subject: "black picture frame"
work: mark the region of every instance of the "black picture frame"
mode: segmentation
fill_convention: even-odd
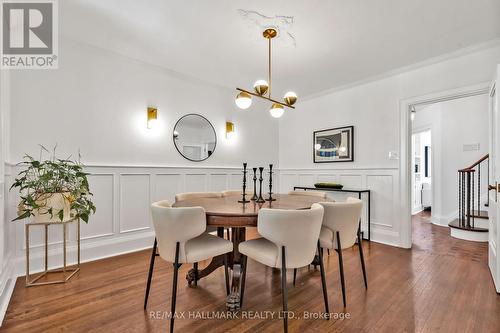
[[[349,162],[354,162],[354,126],[342,126],[344,127],[328,128],[330,129],[318,130],[313,132],[313,147],[312,145],[313,161],[315,163],[326,163]],[[346,133],[348,142],[347,143],[347,156],[341,157],[337,155],[327,156],[319,156],[318,149],[316,149],[317,140],[322,134],[327,135],[330,133],[332,135],[337,134]]]

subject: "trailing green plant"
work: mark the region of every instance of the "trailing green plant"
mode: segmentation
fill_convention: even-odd
[[[51,159],[42,160],[43,151],[51,153],[45,147],[41,146],[40,158],[38,160],[29,155],[25,155],[24,160],[17,165],[26,167],[18,175],[10,189],[18,188],[21,200],[18,208],[18,216],[12,221],[28,218],[35,215],[35,211],[39,214],[49,214],[52,219],[56,215],[61,222],[64,217],[64,210],[54,211],[53,207],[45,207],[44,202],[46,202],[47,195],[60,194],[64,196],[70,204],[70,217],[81,219],[87,223],[91,214],[96,213],[96,208],[92,201],[92,194],[89,189],[89,185],[87,177],[88,173],[84,172],[84,166],[80,161],[80,153],[78,160],[74,161],[69,158],[63,159],[57,158],[55,152],[57,145],[53,150]]]

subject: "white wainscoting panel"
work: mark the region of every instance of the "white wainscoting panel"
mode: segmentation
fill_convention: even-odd
[[[115,197],[114,192],[114,176],[111,172],[106,174],[93,174],[88,176],[90,189],[93,194],[93,201],[96,207],[98,207],[95,214],[91,217],[91,221],[87,224],[82,221],[81,226],[81,239],[88,239],[108,236],[112,236],[114,232],[115,216],[114,207],[115,209],[114,201]]]
[[[285,193],[293,189],[294,186],[312,186],[317,182],[337,182],[342,184],[345,188],[360,189],[371,189],[371,239],[378,242],[400,246],[399,225],[396,220],[398,217],[397,211],[398,199],[398,186],[397,182],[398,176],[398,168],[364,169],[292,169],[282,168],[279,173],[280,187],[280,192]],[[349,196],[357,196],[357,194],[349,193],[329,192],[328,196],[338,201],[343,201]],[[363,212],[364,217],[367,217],[367,205],[365,205]]]
[[[183,191],[183,181],[182,174],[178,173],[174,173],[170,174],[156,174],[153,183],[155,188],[154,201],[167,200],[171,203],[173,203],[175,199],[175,195]]]
[[[215,191],[219,192],[228,189],[228,175],[226,174],[210,174],[209,178],[210,184],[209,182],[209,187],[211,191]]]
[[[372,202],[372,208],[371,212],[372,220],[372,224],[374,224],[390,228],[394,227],[394,216],[393,205],[389,205],[394,199],[394,184],[392,175],[367,175],[366,180],[367,186],[372,192],[371,198]]]
[[[147,229],[151,227],[150,216],[150,206],[151,202],[150,189],[150,174],[120,174],[120,215],[119,232],[124,233],[143,230]]]
[[[185,191],[183,192],[200,192],[207,191],[207,174],[197,173],[187,173],[189,174],[185,174]]]

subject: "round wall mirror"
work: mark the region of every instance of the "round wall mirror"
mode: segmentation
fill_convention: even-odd
[[[180,154],[185,158],[191,161],[203,161],[212,155],[215,150],[217,140],[215,131],[211,123],[207,119],[200,115],[194,114],[187,114],[178,120],[174,127],[173,136],[174,145]]]

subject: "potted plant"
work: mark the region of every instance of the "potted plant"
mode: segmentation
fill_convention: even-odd
[[[90,215],[95,213],[96,209],[92,201],[92,194],[89,190],[87,175],[83,170],[83,166],[80,162],[80,155],[78,161],[74,161],[69,158],[65,159],[55,158],[55,148],[51,159],[42,160],[42,150],[38,161],[29,155],[25,156],[24,161],[18,164],[25,167],[18,175],[11,187],[19,189],[21,201],[18,207],[18,215],[14,220],[20,220],[33,216],[36,222],[56,222],[76,218],[81,219],[87,223]],[[41,149],[48,152],[42,145]]]

